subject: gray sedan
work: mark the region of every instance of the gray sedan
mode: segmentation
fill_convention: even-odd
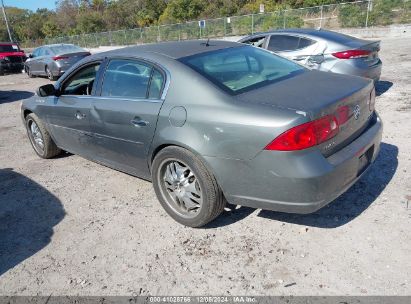
[[[90,52],[77,46],[70,44],[55,44],[53,45],[47,45],[34,49],[25,63],[25,71],[29,77],[40,76],[46,76],[51,80],[55,80],[59,77],[74,64],[85,57],[90,55]]]
[[[152,182],[159,201],[167,212],[180,223],[194,227],[205,225],[221,213],[226,203],[287,212],[304,213],[313,212],[335,199],[357,181],[376,158],[379,151],[383,125],[375,110],[375,92],[373,82],[364,78],[313,71],[265,50],[237,43],[220,41],[184,41],[131,47],[89,56],[67,71],[55,85],[49,84],[38,88],[37,96],[23,102],[21,112],[28,136],[35,152],[42,158],[52,158],[64,150]]]
[[[242,39],[238,42],[249,44],[269,50],[285,57],[299,62],[313,69],[332,72],[365,77],[378,81],[380,77],[382,67],[382,63],[378,55],[380,48],[380,42],[359,39],[354,37],[331,31],[310,29],[288,29],[256,34]]]

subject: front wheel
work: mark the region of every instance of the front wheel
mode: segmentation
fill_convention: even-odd
[[[53,74],[47,65],[46,69],[46,73],[49,80],[53,81],[57,80],[57,77],[53,75]]]
[[[210,222],[223,212],[225,201],[223,194],[214,177],[208,170],[201,160],[188,150],[178,147],[167,147],[159,152],[154,159],[152,167],[152,175],[153,185],[157,196],[162,206],[171,217],[178,222],[184,225],[192,227],[200,227]]]
[[[56,145],[49,134],[44,125],[42,121],[33,113],[26,116],[26,130],[32,146],[38,156],[42,158],[51,158],[61,153],[61,151]]]
[[[32,73],[29,67],[26,67],[26,74],[27,74],[29,78],[34,78],[35,77]]]

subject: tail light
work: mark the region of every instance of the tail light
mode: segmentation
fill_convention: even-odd
[[[69,58],[66,56],[55,56],[51,58],[55,61],[62,60]]]
[[[347,59],[362,58],[367,57],[370,55],[371,51],[367,50],[349,50],[345,51],[333,53],[332,54],[333,56],[340,59]]]
[[[290,151],[306,149],[322,143],[332,138],[337,135],[339,131],[339,127],[348,121],[350,113],[348,106],[343,106],[338,108],[335,114],[322,117],[316,120],[305,123],[292,128],[281,134],[265,147],[265,150]]]
[[[376,94],[375,89],[374,87],[370,94],[370,97],[368,105],[369,105],[369,109],[371,112],[375,110],[375,104]]]

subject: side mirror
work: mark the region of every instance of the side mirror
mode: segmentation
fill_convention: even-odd
[[[56,90],[53,84],[45,84],[47,85],[40,86],[37,90],[36,92],[38,96],[42,97],[53,96],[56,94]]]
[[[33,58],[33,55],[31,53],[27,56],[30,58]]]
[[[320,55],[315,55],[309,56],[308,61],[308,63],[315,64],[321,64],[324,60],[324,55],[322,54],[318,54]]]

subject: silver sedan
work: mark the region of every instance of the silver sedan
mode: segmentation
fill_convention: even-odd
[[[380,48],[380,42],[360,39],[332,31],[311,29],[289,29],[255,34],[242,39],[238,42],[249,44],[269,50],[285,57],[299,62],[313,69],[317,69],[323,71],[366,77],[378,81],[381,75],[382,63],[378,55]]]

